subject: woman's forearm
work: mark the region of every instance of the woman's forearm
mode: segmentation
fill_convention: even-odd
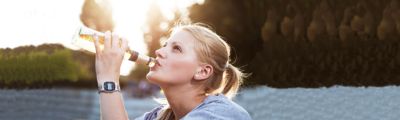
[[[104,120],[128,120],[128,116],[124,106],[123,97],[121,92],[115,92],[111,93],[100,93],[100,111],[101,119]]]

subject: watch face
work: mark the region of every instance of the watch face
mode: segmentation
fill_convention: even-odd
[[[107,91],[111,91],[115,90],[115,83],[113,82],[105,82],[104,85],[104,89]]]

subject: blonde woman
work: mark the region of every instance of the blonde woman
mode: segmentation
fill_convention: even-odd
[[[176,120],[180,119],[189,120],[250,120],[251,118],[246,110],[231,100],[239,89],[243,75],[239,69],[229,63],[230,49],[229,45],[218,35],[214,32],[200,24],[194,24],[190,25],[184,25],[175,27],[169,38],[161,48],[156,51],[156,65],[150,68],[146,78],[151,82],[160,86],[166,97],[168,104],[156,108],[146,113],[136,120]],[[123,40],[119,43],[119,36],[106,31],[104,49],[100,49],[98,40],[95,40],[96,52],[96,67],[97,81],[101,86],[105,83],[115,83],[118,87],[119,79],[119,72],[124,53],[127,48],[127,41]],[[100,92],[101,118],[105,120],[124,120],[128,119],[122,96],[120,92]]]

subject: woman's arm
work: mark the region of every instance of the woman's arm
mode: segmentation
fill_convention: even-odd
[[[101,119],[104,120],[128,120],[128,116],[124,106],[124,102],[122,96],[123,95],[119,92],[115,92],[113,93],[101,93],[100,96],[100,110]]]
[[[121,42],[117,35],[113,34],[112,36],[110,32],[105,32],[104,48],[101,50],[100,45],[98,38],[98,36],[94,35],[94,42],[96,50],[96,59],[95,63],[96,71],[97,83],[102,85],[104,82],[109,81],[114,82],[119,85],[119,79],[120,69],[125,51],[127,50],[127,42],[124,38]],[[108,93],[100,92],[100,114],[102,120],[128,120],[128,116],[126,111],[124,105],[123,97],[121,92],[116,92]]]

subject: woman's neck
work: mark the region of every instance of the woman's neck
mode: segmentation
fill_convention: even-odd
[[[203,90],[199,88],[201,87],[194,87],[189,85],[187,86],[177,86],[165,88],[163,88],[165,95],[172,110],[174,114],[176,119],[180,119],[185,116],[185,115],[191,111],[200,104],[201,104],[206,97],[205,93],[200,91],[202,91]]]

